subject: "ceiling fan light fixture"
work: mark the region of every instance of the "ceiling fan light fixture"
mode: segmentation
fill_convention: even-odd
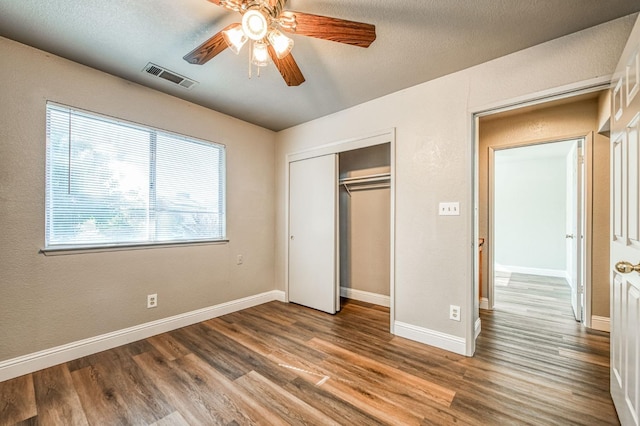
[[[255,41],[262,40],[266,36],[268,29],[268,21],[266,16],[261,11],[254,9],[246,11],[242,18],[242,29],[247,37]]]
[[[239,24],[227,30],[222,32],[223,37],[229,48],[237,55],[239,54],[241,49],[247,41],[248,39],[243,30],[241,25]]]
[[[269,33],[267,37],[269,42],[274,49],[278,58],[282,59],[288,55],[291,51],[293,47],[294,43],[293,39],[286,36],[276,29],[272,29]]]
[[[259,41],[253,43],[252,56],[252,63],[259,67],[263,67],[268,65],[268,61],[269,57],[268,51],[267,44]]]

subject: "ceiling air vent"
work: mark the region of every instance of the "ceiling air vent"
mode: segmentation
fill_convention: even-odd
[[[152,63],[148,63],[145,67],[143,71],[147,73],[156,77],[161,78],[168,81],[188,89],[192,88],[197,82],[188,78],[175,73],[157,65]]]

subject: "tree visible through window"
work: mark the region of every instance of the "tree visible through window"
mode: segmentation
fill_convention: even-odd
[[[48,103],[47,112],[46,248],[86,246],[103,246],[154,243],[221,240],[225,238],[225,146],[173,134]]]

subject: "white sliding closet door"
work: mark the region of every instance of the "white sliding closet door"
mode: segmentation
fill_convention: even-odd
[[[289,252],[288,289],[289,301],[333,314],[337,312],[337,267],[337,155],[331,154],[297,161],[289,163]]]

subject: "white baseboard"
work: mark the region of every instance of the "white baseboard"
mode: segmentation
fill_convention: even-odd
[[[591,318],[591,328],[597,330],[606,332],[610,332],[610,318],[606,317],[596,316],[592,315]]]
[[[479,318],[477,318],[475,324],[474,340],[475,339],[477,339],[481,331],[481,319]]]
[[[567,278],[567,271],[565,270],[548,269],[540,268],[534,268],[517,266],[507,265],[496,265],[496,271],[505,272],[517,273],[542,276],[552,277]]]
[[[480,300],[479,308],[482,309],[487,310],[489,309],[489,305],[488,298],[484,297],[483,296]]]
[[[0,362],[0,382],[85,356],[143,339],[220,316],[245,309],[275,300],[284,302],[285,296],[284,291],[274,290],[263,293],[158,320],[74,342]]]
[[[385,295],[358,290],[345,287],[340,287],[340,296],[360,301],[374,304],[382,306],[389,307],[390,305],[390,297]]]
[[[466,340],[463,338],[451,335],[409,324],[397,321],[394,322],[394,334],[398,336],[436,347],[466,356]]]

